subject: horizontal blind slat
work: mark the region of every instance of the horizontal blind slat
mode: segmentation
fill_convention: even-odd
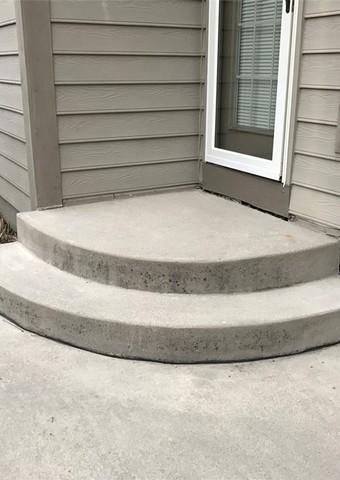
[[[236,121],[239,127],[267,129],[273,129],[275,120],[277,79],[279,63],[282,4],[282,0],[240,0],[239,51],[237,81],[238,87]]]

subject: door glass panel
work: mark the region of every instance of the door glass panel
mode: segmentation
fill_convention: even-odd
[[[215,143],[217,148],[236,152],[270,160],[272,159],[276,104],[276,97],[279,61],[282,5],[282,0],[220,0],[219,27],[218,68]]]

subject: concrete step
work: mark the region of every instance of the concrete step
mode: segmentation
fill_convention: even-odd
[[[148,291],[172,293],[195,293],[199,294],[245,292],[276,288],[319,279],[335,274],[338,264],[338,243],[324,235],[312,232],[264,213],[198,190],[187,191],[141,196],[66,208],[20,214],[18,218],[18,232],[20,241],[43,260],[63,270],[101,283]]]
[[[295,353],[340,341],[340,278],[335,276],[304,284],[261,292],[231,294],[213,294],[197,295],[165,294],[125,289],[98,283],[69,274],[46,263],[24,248],[20,243],[1,246],[0,251],[1,276],[0,281],[0,313],[29,330],[89,350],[115,356],[179,363],[248,360]]]

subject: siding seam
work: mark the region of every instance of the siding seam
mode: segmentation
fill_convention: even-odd
[[[114,110],[116,109],[98,110],[88,110],[80,111],[82,110],[68,111],[58,111],[57,114],[59,116],[86,115],[98,115],[113,114],[136,113],[161,112],[166,112],[179,111],[177,112],[186,111],[197,111],[201,109],[200,105],[194,107],[191,106],[187,107],[158,107],[150,108],[120,109]]]
[[[92,86],[101,85],[99,86],[106,85],[183,85],[192,84],[192,85],[204,83],[199,80],[163,80],[165,81],[160,80],[128,81],[121,81],[123,80],[115,81],[109,81],[106,80],[102,81],[55,81],[55,86]]]
[[[333,161],[340,161],[340,157],[333,156],[335,157],[319,154],[320,153],[309,152],[297,149],[295,151],[295,155],[301,155],[311,157]]]
[[[121,56],[132,57],[136,56],[155,57],[201,57],[203,52],[167,52],[137,51],[119,51],[111,50],[113,51],[83,50],[54,50],[54,55],[80,56],[87,56],[85,55],[94,56]]]
[[[166,164],[181,163],[192,162],[197,160],[197,156],[192,157],[184,157],[168,159],[138,162],[115,164],[107,165],[89,166],[69,168],[62,168],[61,171],[62,173],[75,172],[92,171],[108,169],[125,168],[147,165],[157,165]]]
[[[0,22],[0,29],[4,27],[11,26],[11,25],[15,25],[16,24],[16,20],[17,19],[14,18],[10,19],[3,21]]]
[[[105,142],[137,140],[142,139],[152,139],[169,138],[190,137],[194,136],[203,135],[195,132],[187,132],[182,134],[181,133],[169,134],[152,135],[136,136],[112,137],[92,138],[73,139],[65,140],[60,140],[59,143],[61,145],[91,143],[98,143]]]
[[[23,110],[18,109],[13,107],[7,106],[9,105],[4,105],[0,104],[0,110],[3,110],[15,113],[23,116]]]
[[[18,190],[26,196],[28,197],[26,198],[30,198],[30,196],[29,192],[24,190],[23,188],[18,185],[13,181],[11,180],[2,173],[0,173],[0,177],[13,187]]]
[[[17,140],[23,143],[27,143],[26,142],[25,138],[19,136],[11,132],[5,130],[1,128],[0,129],[0,133],[1,133]]]
[[[0,84],[4,84],[15,85],[21,86],[21,81],[14,80],[10,80],[0,79]]]
[[[1,156],[10,162],[14,163],[14,164],[28,172],[28,169],[26,165],[24,165],[12,157],[4,153],[0,150],[0,156]],[[1,176],[1,172],[0,174]]]
[[[185,186],[192,186],[197,185],[197,182],[189,181],[187,182],[178,183],[174,184],[173,183],[158,185],[160,184],[152,185],[147,187],[139,188],[126,189],[111,191],[107,191],[95,193],[89,193],[78,195],[80,194],[68,195],[64,195],[63,200],[78,199],[85,198],[100,197],[106,195],[113,195],[121,193],[138,192],[146,192],[152,190],[156,190],[170,188],[175,188]]]
[[[340,86],[332,85],[331,86],[325,85],[304,84],[301,84],[299,88],[301,89],[299,90],[306,89],[320,90],[324,90],[328,91],[329,90],[338,91],[340,90]]]
[[[321,219],[318,217],[314,217],[304,213],[298,210],[294,209],[290,209],[290,214],[292,214],[300,217],[303,219],[311,220],[313,222],[319,223],[320,225],[325,226],[330,226],[336,228],[338,231],[339,229],[339,225],[335,223],[329,221],[325,222]]]
[[[17,51],[11,50],[4,50],[0,52],[0,57],[2,57],[13,56],[18,57],[18,55]]]
[[[299,117],[297,119],[298,122],[303,123],[313,124],[329,126],[337,127],[337,122],[335,121],[329,121],[321,119],[316,119]]]
[[[294,185],[299,186],[304,188],[322,193],[326,193],[333,196],[338,197],[339,197],[340,193],[340,191],[337,191],[328,189],[311,184],[307,184],[303,182],[299,181],[295,181],[291,183]]]
[[[316,13],[306,14],[304,16],[305,20],[311,19],[328,17],[333,16],[339,16],[340,14],[340,10],[336,11],[333,11]]]
[[[75,24],[86,25],[121,26],[125,26],[155,28],[165,28],[184,29],[188,29],[201,30],[202,26],[193,24],[178,24],[166,23],[136,22],[110,21],[96,20],[70,19],[70,20],[59,18],[52,18],[51,21],[52,24]],[[202,28],[206,28],[205,24]]]
[[[338,48],[333,48],[335,49],[330,48],[328,49],[312,49],[314,50],[308,49],[307,51],[307,49],[302,51],[302,55],[308,55],[325,54],[338,54],[340,53],[340,49]]]

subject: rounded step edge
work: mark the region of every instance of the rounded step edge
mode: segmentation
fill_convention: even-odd
[[[218,260],[214,262],[161,261],[139,258],[133,258],[113,255],[80,247],[71,240],[67,242],[56,238],[37,228],[30,221],[30,215],[20,214],[18,218],[18,233],[20,242],[27,248],[44,261],[66,272],[104,284],[114,285],[124,288],[163,293],[198,294],[227,293],[249,292],[283,287],[320,279],[336,274],[338,270],[339,248],[338,242],[326,236],[313,247],[299,248],[285,253],[226,261]],[[34,214],[44,214],[44,212],[34,212]]]
[[[23,328],[35,333],[87,350],[111,356],[171,363],[198,363],[247,361],[292,354],[340,342],[340,277],[332,277],[307,284],[263,292],[228,295],[168,295],[124,289],[94,283],[61,271],[41,261],[18,244],[0,248],[0,262],[3,274],[0,280],[0,313]]]

